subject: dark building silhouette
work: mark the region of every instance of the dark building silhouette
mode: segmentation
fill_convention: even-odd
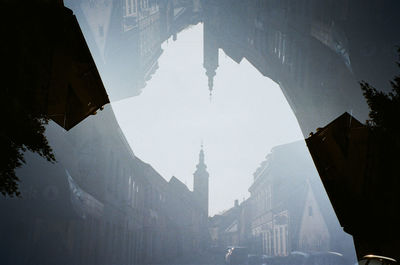
[[[66,130],[69,130],[88,117],[94,114],[106,104],[110,102],[95,64],[75,16],[70,9],[63,6],[62,1],[32,1],[25,3],[10,1],[1,1],[1,9],[6,11],[0,20],[2,25],[1,34],[8,37],[8,41],[2,43],[1,50],[3,61],[7,66],[2,71],[2,89],[0,93],[3,101],[0,111],[3,116],[3,124],[0,129],[1,140],[0,187],[1,192],[12,196],[18,193],[18,176],[15,176],[15,168],[24,164],[24,151],[28,149],[52,161],[51,147],[47,143],[45,132],[45,125],[50,119]],[[17,18],[18,22],[9,23]]]
[[[293,1],[267,0],[176,1],[171,0],[85,1],[64,1],[74,10],[96,63],[94,64],[72,12],[62,6],[62,1],[42,0],[28,4],[3,1],[2,32],[10,41],[3,42],[7,68],[3,75],[10,88],[2,91],[17,91],[15,87],[28,86],[35,91],[30,104],[39,106],[39,113],[54,121],[47,126],[46,136],[56,155],[57,163],[51,164],[34,154],[26,152],[27,165],[16,171],[22,182],[22,199],[0,200],[1,207],[7,216],[1,220],[1,248],[1,261],[5,264],[141,264],[166,262],[182,255],[188,255],[204,242],[204,219],[208,213],[208,180],[203,151],[195,174],[193,194],[174,178],[168,183],[150,166],[135,156],[121,133],[110,106],[92,116],[109,101],[96,68],[97,66],[107,88],[114,87],[112,98],[120,99],[139,94],[158,67],[157,61],[162,52],[161,43],[171,37],[176,40],[181,29],[204,20],[204,66],[208,80],[208,89],[212,92],[218,64],[218,49],[222,50],[238,64],[245,58],[262,74],[278,83],[295,115],[305,136],[347,111],[363,121],[367,116],[367,109],[357,81],[365,80],[377,87],[384,87],[396,72],[394,46],[400,43],[398,12],[400,2],[372,0],[367,5],[363,0]],[[329,175],[321,165],[321,178],[338,180],[330,182],[333,203],[337,203],[342,226],[353,235],[361,253],[371,250],[397,255],[398,234],[396,214],[399,203],[394,197],[399,184],[395,181],[388,193],[382,179],[377,177],[363,179],[362,172],[379,176],[379,166],[353,171],[347,151],[366,156],[367,152],[350,151],[346,125],[350,119],[341,117],[314,135],[320,150],[320,162],[335,162],[333,156],[345,164],[338,174]],[[359,201],[361,197],[377,209],[385,203],[385,218],[378,214],[379,223],[364,220]],[[223,229],[229,239],[237,237],[234,221]],[[374,191],[364,195],[365,191],[379,186],[383,200],[376,200]],[[342,201],[333,194],[338,191],[349,196]],[[18,119],[6,109],[7,122]],[[321,144],[324,134],[333,151]],[[167,207],[172,201],[182,203],[176,208]],[[15,107],[26,108],[20,101]],[[19,101],[12,98],[5,105]],[[347,202],[355,202],[349,209]]]
[[[67,131],[108,103],[109,99],[96,66],[76,18],[71,10],[63,6],[61,1],[34,1],[25,7],[17,3],[5,3],[1,3],[3,9],[9,11],[2,19],[2,23],[6,24],[15,10],[21,10],[20,24],[31,24],[31,30],[24,31],[20,28],[18,23],[2,28],[2,33],[10,38],[9,42],[3,44],[2,49],[8,66],[3,73],[6,78],[3,82],[5,86],[14,91],[14,95],[7,91],[2,95],[5,99],[8,94],[13,95],[17,101],[25,95],[29,98],[30,103],[43,115],[54,121]]]
[[[176,189],[175,180],[168,182],[151,167],[135,156],[120,129],[110,105],[106,105],[108,98],[96,67],[102,75],[118,60],[125,68],[120,73],[128,86],[131,80],[135,89],[138,82],[149,79],[155,68],[161,49],[161,40],[158,20],[160,8],[155,1],[65,1],[73,7],[85,33],[92,32],[85,35],[97,64],[93,60],[73,14],[58,1],[56,6],[44,1],[40,4],[32,3],[32,9],[15,5],[7,6],[8,10],[17,7],[27,14],[20,22],[36,26],[22,35],[17,22],[7,30],[18,37],[14,72],[22,76],[11,80],[16,85],[27,83],[33,92],[29,98],[32,105],[39,105],[40,115],[48,115],[51,120],[46,127],[46,137],[57,161],[53,164],[33,153],[24,152],[26,164],[15,171],[20,180],[21,198],[13,199],[1,198],[0,204],[7,217],[1,220],[0,260],[2,264],[149,264],[169,262],[198,252],[205,248],[207,237],[207,218],[191,191],[181,194]],[[169,0],[176,13],[169,33],[175,34],[200,18],[193,19],[185,13],[194,11],[181,2],[179,8]],[[139,3],[140,18],[144,21],[137,23],[133,5]],[[131,7],[129,14],[123,13],[125,3]],[[30,111],[27,105],[19,105],[24,110]]]
[[[196,167],[196,171],[194,172],[193,193],[201,208],[204,212],[206,216],[208,216],[209,202],[209,174],[206,169],[207,167],[204,160],[204,154],[203,147],[202,145],[199,155],[199,161]]]
[[[222,49],[226,55],[239,64],[244,58],[251,63],[260,73],[276,82],[280,87],[294,113],[305,136],[317,128],[325,125],[345,111],[351,113],[360,119],[366,119],[368,112],[366,104],[359,87],[358,81],[367,80],[382,87],[388,87],[387,82],[395,73],[396,46],[400,41],[394,26],[398,24],[394,19],[398,3],[394,1],[385,2],[373,1],[375,3],[366,7],[363,1],[332,0],[322,3],[307,0],[286,2],[273,0],[263,1],[254,0],[246,1],[223,0],[219,1],[205,1],[203,2],[204,16],[204,66],[207,70],[207,77],[212,77],[217,65],[217,48]],[[377,13],[386,15],[379,17]],[[213,60],[208,57],[215,56]]]
[[[348,113],[344,113],[330,123],[307,138],[307,144],[322,181],[340,222],[345,231],[353,235],[358,257],[372,253],[377,253],[397,259],[400,257],[398,250],[400,230],[398,226],[400,219],[397,211],[400,198],[398,191],[399,184],[398,173],[392,168],[397,166],[387,149],[392,140],[382,139],[376,135],[371,130]],[[379,216],[379,218],[367,218],[367,216]]]
[[[346,151],[349,147],[348,128],[340,124],[342,119],[334,120],[346,111],[361,121],[367,119],[368,109],[358,82],[364,80],[383,91],[387,92],[390,87],[388,83],[397,72],[396,65],[396,47],[400,42],[398,31],[399,21],[395,19],[398,15],[399,1],[372,1],[366,6],[364,1],[332,0],[322,2],[305,0],[301,1],[277,1],[273,0],[261,1],[205,1],[204,8],[208,13],[204,16],[204,42],[215,45],[238,64],[246,58],[260,73],[276,82],[280,87],[298,121],[304,136],[323,126],[325,132],[319,135],[326,135],[335,127],[331,142],[339,141],[337,150],[331,146],[317,147],[323,137],[313,136],[316,142],[314,160],[319,161],[321,170],[326,168],[326,163],[337,163],[328,167],[341,167],[339,177],[334,174],[327,176],[320,172],[321,176],[331,188],[331,199],[343,227],[354,237],[359,257],[368,252],[387,253],[395,257],[398,238],[397,219],[388,213],[397,213],[398,203],[395,190],[399,187],[393,179],[371,177],[368,184],[379,188],[386,202],[376,206],[384,200],[369,200],[367,195],[358,197],[366,188],[362,181],[363,167],[368,165],[370,175],[374,175],[370,168],[377,170],[376,161],[370,158],[366,164],[359,161],[358,168],[350,162]],[[377,218],[381,220],[397,220],[389,225],[376,224],[363,226],[362,215],[359,210],[364,208],[363,204],[383,209],[388,218]],[[360,144],[360,159],[367,153]],[[204,44],[204,54],[211,54]],[[348,201],[354,202],[353,208],[349,206]],[[211,17],[207,14],[218,14]],[[366,199],[369,203],[361,202]],[[251,86],[248,90],[251,94]],[[363,139],[361,134],[359,141]],[[354,121],[352,126],[358,122]]]

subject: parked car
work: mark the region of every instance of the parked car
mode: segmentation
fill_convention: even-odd
[[[287,257],[285,263],[289,265],[300,265],[307,264],[307,259],[309,258],[310,254],[304,252],[298,251],[293,251]]]
[[[240,265],[248,264],[248,249],[245,247],[233,247],[228,250],[228,252],[225,257],[225,260],[227,264],[242,264]]]
[[[393,265],[397,264],[397,261],[394,259],[387,257],[375,255],[366,255],[360,260],[359,260],[357,264],[360,265]]]
[[[334,252],[313,252],[309,253],[297,251],[295,251],[286,256],[275,256],[266,258],[264,263],[268,265],[346,265],[350,264],[343,256],[342,254]]]

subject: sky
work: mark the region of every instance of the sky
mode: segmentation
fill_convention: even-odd
[[[275,146],[303,139],[298,123],[279,86],[270,79],[263,76],[245,58],[239,65],[219,50],[219,65],[214,82],[214,91],[210,102],[206,75],[203,66],[203,25],[199,24],[181,32],[176,41],[169,40],[162,44],[163,53],[159,59],[159,68],[140,95],[111,103],[119,124],[136,156],[150,164],[168,181],[174,175],[193,190],[193,174],[198,162],[201,143],[204,143],[205,160],[209,174],[209,211],[211,216],[233,207],[235,198],[241,201],[249,196],[248,189],[252,183],[253,174],[270,150]]]

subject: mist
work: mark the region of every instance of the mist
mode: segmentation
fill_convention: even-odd
[[[210,213],[214,214],[227,209],[232,206],[235,199],[243,200],[248,197],[248,188],[251,184],[254,171],[273,146],[302,139],[301,132],[296,119],[278,85],[268,78],[263,77],[245,58],[239,65],[220,51],[219,64],[214,82],[214,90],[210,98],[207,88],[207,79],[203,65],[203,26],[199,24],[179,33],[176,42],[171,38],[162,44],[163,53],[160,58],[157,73],[147,84],[139,96],[128,98],[112,103],[115,114],[121,128],[136,155],[153,166],[165,179],[175,176],[192,189],[193,185],[193,174],[197,163],[201,143],[204,144],[206,162],[210,176]]]

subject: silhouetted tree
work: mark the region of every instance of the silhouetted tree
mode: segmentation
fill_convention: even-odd
[[[25,162],[24,157],[24,152],[28,150],[36,153],[45,158],[51,162],[55,161],[55,158],[44,134],[46,125],[48,121],[47,117],[39,112],[35,107],[36,102],[32,100],[34,95],[28,91],[19,89],[20,96],[16,96],[14,92],[8,93],[2,93],[1,99],[5,101],[2,103],[1,112],[3,114],[2,125],[0,131],[1,158],[0,161],[0,192],[5,196],[20,196],[18,185],[19,179],[16,175],[15,169],[22,166]]]
[[[0,193],[6,196],[20,196],[18,185],[19,179],[14,170],[25,163],[24,152],[29,151],[37,154],[51,162],[56,161],[45,135],[45,126],[50,118],[64,129],[68,130],[109,102],[108,97],[82,33],[72,11],[64,7],[63,1],[34,0],[32,1],[0,1],[0,6],[5,12],[0,18],[0,31],[7,41],[1,42],[0,57],[4,66],[1,72],[2,76],[0,88],[0,112],[2,116],[0,131]]]
[[[370,204],[380,208],[385,206],[389,209],[387,212],[391,220],[398,220],[397,212],[390,209],[397,207],[400,200],[400,196],[398,196],[398,189],[400,185],[400,173],[398,163],[398,159],[400,151],[400,75],[396,75],[390,83],[392,88],[390,92],[386,93],[378,90],[365,82],[361,82],[361,88],[370,110],[367,122],[367,126],[369,130],[369,169],[367,174],[370,174],[369,181],[371,188],[370,192],[380,195],[372,197]],[[399,58],[400,60],[400,48],[398,48]],[[396,63],[400,68],[400,62]]]
[[[9,23],[5,26],[7,19],[7,15],[2,18],[3,25],[1,29],[3,36],[7,36],[7,41],[3,42],[0,50],[0,54],[5,66],[2,70],[2,79],[0,91],[0,97],[1,101],[0,108],[1,117],[0,136],[0,193],[5,196],[20,196],[18,185],[19,179],[16,174],[15,169],[22,166],[25,162],[24,157],[24,152],[29,151],[36,153],[50,161],[55,161],[55,158],[44,134],[46,125],[48,121],[42,104],[46,89],[46,83],[43,81],[49,72],[44,70],[50,68],[42,62],[50,62],[49,57],[49,51],[42,48],[38,45],[39,41],[33,41],[42,38],[31,29],[27,29],[22,32],[18,29],[22,27],[17,23]],[[11,11],[7,21],[12,21],[13,9],[4,9]]]
[[[367,125],[373,133],[382,137],[389,137],[386,139],[394,142],[391,142],[399,148],[400,144],[400,77],[398,74],[390,83],[392,88],[391,92],[385,93],[376,89],[364,81],[360,83],[362,91],[370,109],[369,118],[367,121]],[[400,48],[398,48],[399,58],[400,60]],[[400,68],[400,62],[396,63]]]
[[[0,112],[3,116],[0,132],[1,157],[0,162],[0,192],[5,196],[20,196],[18,185],[19,179],[16,175],[15,169],[22,166],[25,162],[24,157],[24,152],[28,150],[38,154],[51,162],[55,161],[54,155],[44,134],[45,130],[45,126],[48,122],[48,118],[41,112],[36,100],[35,90],[31,87],[22,85],[18,82],[12,83],[6,82],[1,93],[2,105],[1,103]],[[27,79],[32,81],[30,78]]]

